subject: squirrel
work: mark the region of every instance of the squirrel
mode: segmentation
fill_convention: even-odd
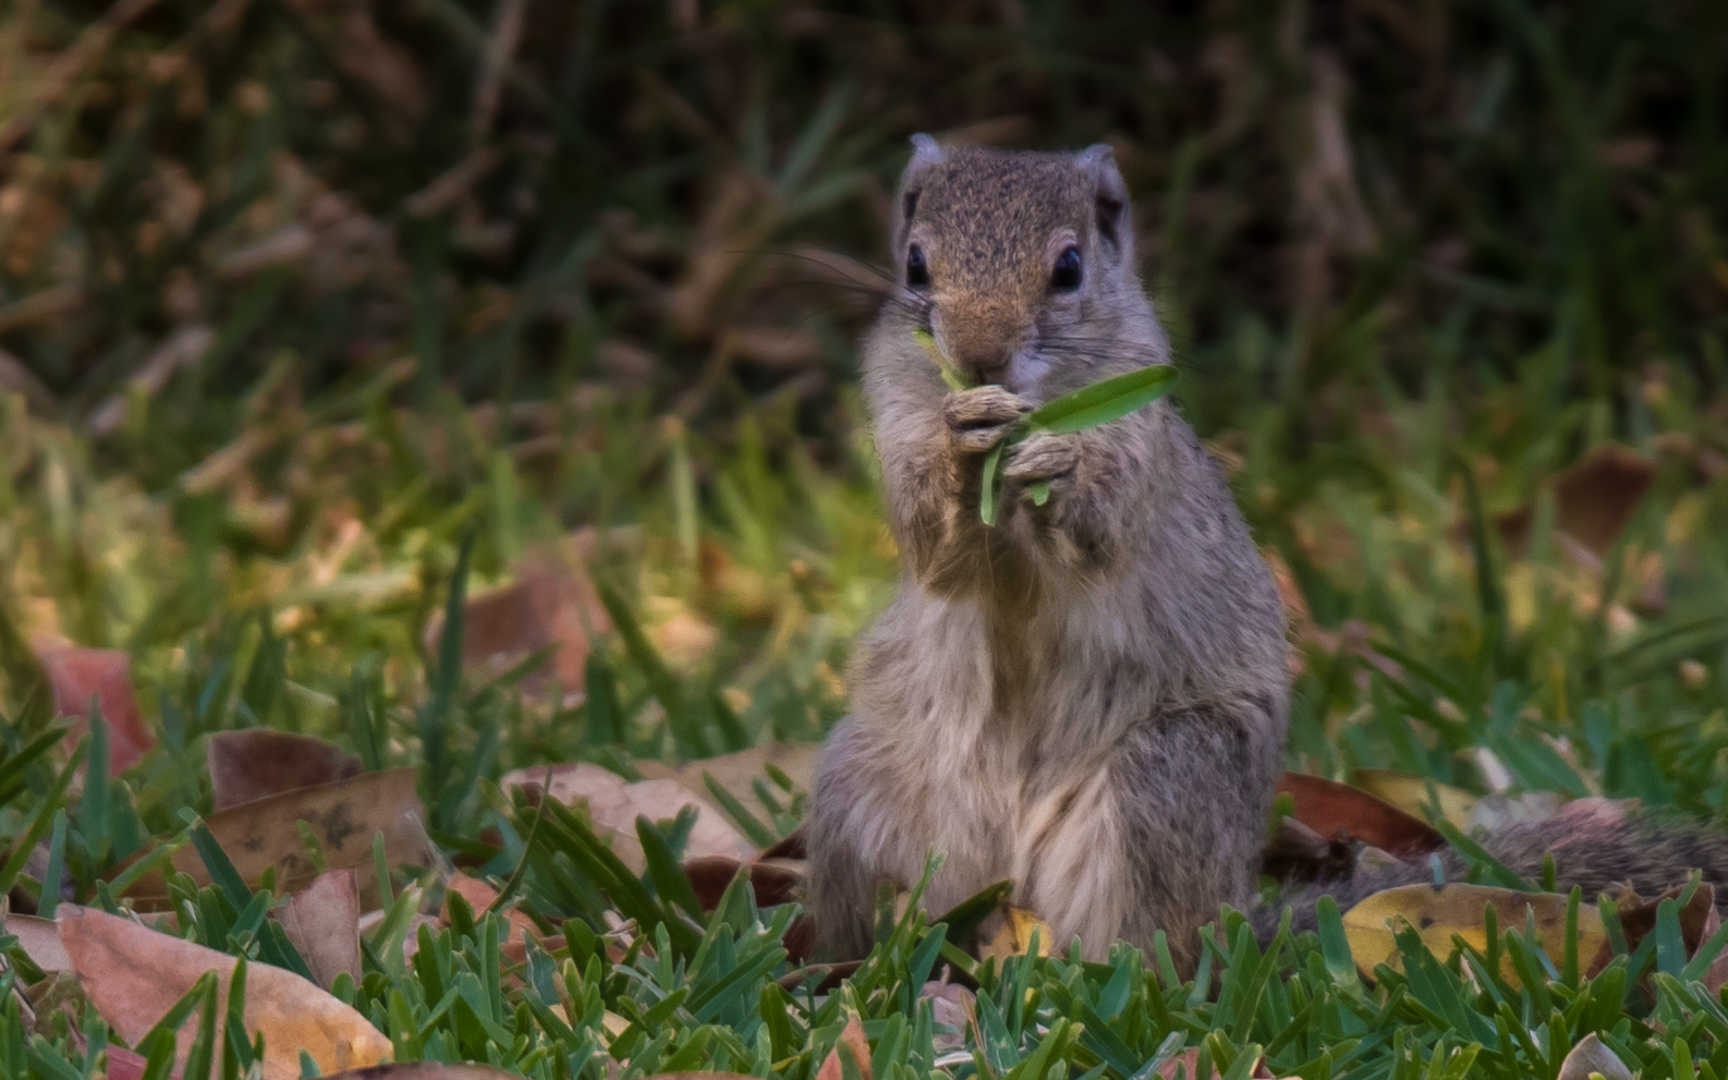
[[[1061,944],[1077,936],[1087,958],[1101,958],[1119,938],[1149,950],[1161,929],[1178,964],[1196,961],[1200,928],[1226,901],[1242,908],[1252,901],[1283,751],[1290,681],[1282,599],[1216,464],[1168,398],[1089,432],[1035,433],[1004,450],[1000,520],[986,526],[978,513],[983,458],[1035,406],[1105,377],[1170,360],[1167,340],[1138,279],[1128,191],[1106,144],[1069,154],[944,147],[919,134],[899,185],[892,242],[900,278],[863,345],[863,381],[904,578],[894,601],[860,640],[850,673],[853,711],[826,745],[809,816],[810,896],[819,947],[838,957],[862,957],[871,946],[877,883],[917,884],[932,849],[946,856],[922,899],[938,912],[1005,878],[1014,881],[1013,903],[1037,912]],[[951,392],[918,337],[922,331],[976,387]]]
[[[1200,930],[1226,904],[1249,913],[1264,942],[1290,907],[1295,930],[1313,928],[1318,897],[1332,894],[1343,908],[1382,888],[1435,880],[1431,862],[1347,868],[1340,877],[1257,893],[1267,827],[1281,766],[1291,684],[1282,599],[1215,463],[1168,399],[1081,434],[1036,433],[1005,448],[1000,520],[986,526],[978,513],[983,458],[1031,408],[1098,379],[1169,359],[1169,346],[1137,277],[1128,192],[1107,145],[1068,154],[943,147],[920,134],[900,181],[892,241],[899,279],[863,345],[864,379],[889,512],[905,568],[898,596],[860,641],[850,674],[853,709],[825,747],[808,821],[809,895],[819,949],[839,959],[863,957],[873,944],[875,886],[917,884],[932,850],[946,856],[921,899],[938,912],[1005,878],[1013,883],[1012,901],[1048,922],[1058,948],[1077,937],[1088,960],[1124,939],[1150,955],[1161,930],[1174,963],[1191,970],[1201,948]],[[1564,881],[1594,896],[1622,885],[1657,895],[1698,867],[1713,884],[1728,881],[1728,842],[1705,826],[1587,799],[1546,822],[1514,826],[1482,839],[1487,850],[1530,881],[1552,853]],[[951,392],[920,335],[978,385]],[[1469,868],[1449,850],[1438,867],[1445,880],[1460,880]]]

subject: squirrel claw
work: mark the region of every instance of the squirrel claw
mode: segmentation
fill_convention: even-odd
[[[1079,461],[1079,443],[1071,436],[1038,431],[1013,449],[1003,471],[1004,480],[1029,485],[1051,481],[1072,473]]]
[[[1021,414],[1032,411],[1031,403],[999,385],[987,384],[950,394],[944,402],[944,418],[951,428],[960,429],[1008,423],[1018,419]]]

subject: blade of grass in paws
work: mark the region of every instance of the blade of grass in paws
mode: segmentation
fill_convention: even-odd
[[[1052,400],[1030,414],[1025,421],[1027,427],[1061,433],[1080,432],[1121,418],[1163,396],[1177,377],[1176,369],[1167,365],[1154,365],[1097,382]]]
[[[971,388],[971,384],[959,370],[946,358],[930,333],[922,329],[914,330],[914,337],[918,344],[924,349],[938,369],[945,384],[953,391],[958,392]]]
[[[997,522],[1000,482],[999,465],[1007,440],[1003,440],[992,447],[984,460],[981,479],[980,516],[985,525],[992,526]]]

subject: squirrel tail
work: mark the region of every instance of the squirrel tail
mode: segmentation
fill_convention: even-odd
[[[1486,851],[1527,881],[1541,881],[1546,857],[1552,855],[1560,892],[1580,887],[1587,903],[1603,893],[1617,894],[1626,886],[1647,899],[1685,882],[1692,872],[1701,870],[1704,882],[1714,885],[1717,907],[1728,915],[1728,834],[1691,819],[1632,809],[1633,804],[1583,798],[1568,804],[1558,815],[1540,822],[1511,825],[1480,839]],[[1377,891],[1408,885],[1462,880],[1469,865],[1455,850],[1436,852],[1440,865],[1438,876],[1431,860],[1356,868],[1346,876],[1287,886],[1257,906],[1251,917],[1262,944],[1276,935],[1285,908],[1290,910],[1293,932],[1316,929],[1316,905],[1322,896],[1332,895],[1343,912]]]

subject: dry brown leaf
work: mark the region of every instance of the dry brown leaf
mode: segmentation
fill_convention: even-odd
[[[1446,843],[1439,832],[1425,822],[1366,792],[1330,780],[1299,773],[1284,773],[1277,791],[1291,795],[1296,819],[1325,838],[1353,837],[1401,858],[1417,857],[1439,849]]]
[[[359,758],[332,744],[310,736],[262,729],[222,730],[209,735],[206,747],[207,764],[211,780],[214,809],[220,811],[287,791],[346,780],[360,775],[365,767]]]
[[[759,805],[752,786],[759,778],[777,793],[780,789],[766,776],[765,767],[770,764],[785,773],[797,788],[808,791],[812,790],[823,747],[819,743],[764,743],[742,751],[710,758],[690,761],[674,768],[657,761],[640,759],[633,762],[634,767],[647,779],[673,779],[700,797],[706,797],[708,791],[703,773],[712,775],[717,783],[745,805],[753,807]]]
[[[727,856],[705,856],[684,861],[682,867],[705,910],[714,910],[741,868],[747,866],[758,906],[773,906],[791,901],[805,879],[803,867],[788,860],[746,862]]]
[[[245,881],[256,886],[267,868],[276,867],[276,891],[292,893],[308,885],[318,872],[304,849],[296,822],[306,821],[317,838],[329,869],[352,867],[357,871],[362,905],[370,906],[378,894],[371,851],[374,834],[383,832],[387,861],[392,865],[424,862],[431,850],[416,792],[417,770],[406,768],[366,774],[346,781],[290,791],[212,814],[206,823]],[[159,871],[146,874],[129,893],[139,908],[157,910],[167,899],[165,880]],[[211,876],[192,845],[181,848],[173,858],[174,869],[190,874],[200,884],[210,884]]]
[[[816,1080],[844,1080],[845,1073],[840,1056],[842,1046],[850,1051],[860,1080],[872,1080],[872,1071],[870,1051],[861,1022],[855,1014],[849,1018],[838,1040],[818,1071]]]
[[[615,853],[638,874],[647,866],[634,828],[639,814],[656,821],[673,818],[686,806],[695,806],[698,815],[684,850],[691,857],[719,855],[747,861],[755,854],[755,848],[706,801],[672,779],[652,779],[631,783],[600,766],[579,762],[514,770],[502,778],[501,785],[506,791],[516,787],[534,786],[566,805],[585,804],[597,831],[611,834]]]
[[[139,760],[156,742],[145,726],[130,681],[130,657],[125,651],[50,645],[37,647],[37,656],[52,690],[56,713],[78,720],[67,737],[73,741],[84,731],[93,698],[100,700],[100,712],[110,731],[110,773],[116,776]]]
[[[963,1049],[968,1034],[975,1025],[975,995],[965,987],[952,983],[930,981],[921,988],[919,996],[931,1000],[934,1025],[937,1029],[932,1045],[938,1052]]]
[[[61,937],[73,967],[93,1006],[124,1039],[135,1044],[208,971],[220,973],[223,999],[236,961],[232,956],[145,927],[131,920],[92,909],[67,908],[59,920]],[[305,1049],[326,1073],[346,1068],[376,1064],[391,1052],[391,1043],[359,1013],[300,976],[268,964],[249,964],[243,1019],[248,1033],[265,1033],[263,1069],[265,1080],[297,1080],[300,1074],[299,1053]],[[190,1023],[181,1028],[179,1057],[182,1063],[196,1030]]]
[[[446,882],[447,894],[456,894],[464,899],[477,917],[485,912],[498,898],[499,892],[489,884],[477,878],[455,873]],[[502,913],[510,925],[509,941],[519,941],[524,932],[538,941],[542,936],[537,926],[512,903]],[[449,923],[447,895],[445,913],[442,920],[445,926]]]
[[[119,1047],[111,1046],[107,1050],[107,1067],[106,1074],[107,1080],[142,1080],[147,1061],[144,1057],[130,1050]]]
[[[472,1063],[445,1063],[421,1062],[389,1063],[348,1070],[324,1077],[324,1080],[518,1080],[517,1075],[495,1067]],[[722,1077],[730,1074],[699,1074],[706,1077]]]
[[[1052,954],[1054,934],[1050,926],[1032,912],[1011,905],[1005,908],[1003,923],[988,946],[982,952],[982,958],[995,957],[1005,961],[1009,956],[1026,955],[1032,946],[1032,938],[1036,933],[1038,956],[1045,957]]]
[[[361,941],[357,923],[360,915],[359,889],[356,872],[350,867],[321,873],[304,889],[290,897],[279,918],[290,941],[305,960],[316,981],[326,989],[330,988],[338,974],[346,972],[357,982],[361,976]]]
[[[1609,443],[1590,453],[1586,458],[1554,479],[1555,529],[1581,544],[1599,560],[1615,545],[1655,478],[1657,464],[1625,447]],[[1507,546],[1522,552],[1535,518],[1533,502],[1496,516],[1495,524]]]
[[[1382,961],[1398,971],[1401,960],[1394,938],[1394,928],[1400,921],[1415,929],[1428,949],[1441,959],[1452,955],[1454,934],[1481,952],[1487,948],[1484,907],[1493,905],[1501,930],[1523,928],[1528,918],[1534,921],[1539,943],[1556,956],[1565,937],[1568,897],[1559,894],[1525,892],[1472,884],[1451,884],[1440,887],[1414,885],[1386,890],[1366,898],[1343,915],[1343,923],[1356,965],[1368,978]],[[1578,930],[1579,958],[1587,973],[1599,971],[1611,957],[1611,947],[1601,920],[1586,908],[1580,914]],[[1510,981],[1517,979],[1507,956],[1503,973]]]
[[[1602,1043],[1597,1035],[1592,1032],[1579,1041],[1566,1055],[1556,1080],[1589,1080],[1590,1075],[1599,1074],[1606,1080],[1633,1080],[1634,1074],[1615,1053]]]
[[[1703,944],[1720,928],[1721,922],[1716,906],[1713,885],[1702,882],[1678,913],[1678,921],[1686,957],[1689,961],[1695,957]],[[1617,908],[1629,949],[1635,950],[1655,928],[1659,906],[1666,899],[1678,900],[1685,890],[1685,885],[1676,885],[1655,898],[1645,901],[1629,891],[1618,898]],[[1728,950],[1724,950],[1711,965],[1701,980],[1714,992],[1728,983]]]
[[[323,1080],[518,1080],[517,1075],[495,1067],[472,1063],[445,1063],[424,1061],[420,1062],[389,1063],[348,1070],[326,1076]],[[705,1076],[720,1076],[726,1074],[701,1074]]]
[[[34,964],[45,972],[71,971],[71,965],[60,939],[58,924],[54,921],[31,916],[7,914],[0,932],[17,936],[20,945]]]
[[[581,694],[585,686],[585,664],[590,651],[590,636],[610,633],[611,622],[591,582],[548,558],[524,562],[514,584],[470,597],[463,611],[463,667],[498,674],[536,652],[551,647],[555,650],[549,660],[522,680],[523,691],[532,694],[545,693],[555,681],[566,698]],[[427,645],[435,649],[443,625],[441,617],[432,619],[427,628]]]

